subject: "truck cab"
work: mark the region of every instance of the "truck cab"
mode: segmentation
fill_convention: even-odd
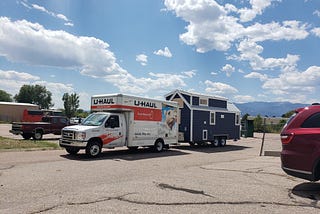
[[[84,120],[81,124],[72,126],[65,127],[62,131],[62,137],[60,140],[60,146],[66,148],[67,152],[71,154],[75,154],[81,149],[86,149],[86,153],[90,156],[94,156],[98,155],[101,151],[102,147],[107,148],[111,148],[125,146],[127,137],[126,132],[126,121],[123,113],[98,112],[90,115]]]

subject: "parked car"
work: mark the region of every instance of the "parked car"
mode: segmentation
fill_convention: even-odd
[[[288,174],[292,176],[297,177],[311,181],[316,181],[320,180],[320,104],[314,104],[304,108],[297,109],[295,114],[290,118],[284,127],[281,133],[282,149],[281,155],[282,169]]]
[[[41,122],[13,122],[12,124],[12,128],[9,132],[16,135],[20,135],[25,139],[29,139],[32,137],[36,140],[41,140],[44,134],[49,134],[51,133],[56,135],[60,135],[61,133],[61,129],[70,124],[67,118],[63,116],[45,116],[47,117],[43,117]]]

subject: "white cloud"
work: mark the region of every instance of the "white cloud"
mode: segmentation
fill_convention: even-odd
[[[320,37],[320,28],[313,28],[311,31],[312,33],[318,37]]]
[[[240,42],[237,48],[241,55],[237,56],[233,56],[229,57],[229,59],[233,59],[241,61],[249,61],[250,65],[251,66],[253,70],[268,70],[276,68],[278,68],[295,67],[300,58],[298,55],[295,55],[287,54],[286,58],[264,58],[259,55],[263,52],[263,47],[259,45],[255,42],[254,41],[249,39],[245,39]]]
[[[99,78],[118,87],[121,92],[136,94],[145,94],[152,90],[165,91],[172,90],[186,85],[184,81],[186,78],[190,78],[191,72],[185,73],[181,73],[184,75],[172,74],[159,74],[151,73],[147,76],[143,78],[137,78],[124,69],[118,64],[114,53],[108,50],[109,44],[93,37],[83,37],[75,36],[64,31],[54,31],[45,29],[42,25],[36,23],[32,23],[25,20],[21,20],[13,22],[8,18],[4,17],[0,17],[0,55],[11,61],[30,64],[38,66],[53,66],[73,70],[79,70],[82,75],[86,75],[95,78]],[[136,57],[142,64],[147,62],[147,55],[141,54]],[[22,84],[14,82],[15,80],[11,79],[4,84],[16,85],[14,89],[19,89]],[[25,81],[25,84],[30,84],[31,81]]]
[[[266,74],[262,74],[257,72],[252,72],[244,76],[246,78],[251,78],[260,79],[260,81],[265,81],[269,78],[268,77]]]
[[[291,99],[296,100],[298,96],[301,102],[306,101],[302,99],[308,97],[306,96],[320,90],[320,67],[316,66],[310,66],[307,70],[300,72],[296,70],[286,71],[282,73],[276,78],[270,78],[263,84],[262,89],[266,90],[275,95],[283,96],[283,100],[289,100]]]
[[[228,64],[227,64],[220,70],[223,72],[225,72],[228,77],[230,77],[235,70],[235,69],[232,65]]]
[[[212,50],[225,51],[229,49],[234,42],[248,38],[256,42],[260,42],[268,40],[290,40],[303,39],[308,36],[308,32],[306,31],[307,25],[296,21],[285,21],[281,23],[273,22],[265,24],[256,23],[252,25],[245,26],[239,23],[239,19],[237,17],[230,15],[230,11],[236,11],[235,6],[228,4],[224,7],[220,5],[214,0],[191,1],[183,0],[178,1],[172,0],[165,0],[165,5],[169,11],[173,11],[176,15],[188,23],[186,27],[186,32],[180,35],[180,40],[187,44],[196,46],[196,51],[203,53]],[[271,2],[271,0],[264,1],[262,0],[254,0],[250,2],[255,11],[254,14],[260,14]]]
[[[148,61],[148,56],[144,54],[138,54],[140,55],[136,55],[136,61],[140,63],[142,66],[146,66]]]
[[[235,88],[227,84],[219,82],[214,82],[207,80],[205,82],[206,87],[205,91],[208,93],[213,94],[224,96],[229,96],[229,95],[238,93],[238,90]]]
[[[240,21],[243,22],[247,22],[253,20],[257,15],[261,15],[266,8],[269,7],[274,0],[250,0],[250,3],[252,8],[242,8],[238,10],[238,13],[240,13]],[[280,0],[275,0],[278,1]]]
[[[315,10],[313,13],[313,15],[315,15],[319,17],[320,17],[320,11],[319,10]]]
[[[181,73],[185,74],[187,77],[191,78],[195,76],[196,74],[196,70],[192,70],[183,72]]]
[[[154,54],[157,55],[166,57],[171,58],[172,56],[172,54],[167,46],[166,48],[165,46],[164,50],[159,49],[158,51],[154,51]]]
[[[20,3],[25,7],[29,9],[34,9],[45,13],[55,18],[57,18],[63,21],[64,21],[66,26],[73,26],[73,25],[72,21],[68,19],[65,15],[61,14],[53,13],[55,12],[50,11],[44,7],[37,4],[30,4],[26,1],[21,1]]]
[[[233,101],[238,103],[242,103],[255,101],[255,98],[249,95],[236,95],[235,94],[234,99]]]

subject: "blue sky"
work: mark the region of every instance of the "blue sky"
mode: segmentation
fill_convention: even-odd
[[[163,95],[175,89],[225,97],[234,102],[267,101],[285,101],[305,103],[319,102],[320,76],[319,50],[320,46],[320,1],[316,0],[188,0],[141,0],[137,1],[127,0],[110,0],[106,1],[94,0],[1,0],[0,5],[0,88],[13,95],[17,94],[23,84],[44,84],[48,90],[52,92],[55,108],[63,108],[62,97],[63,93],[76,93],[80,95],[80,108],[89,109],[91,96],[96,94],[117,93],[127,93],[146,97],[163,99]]]

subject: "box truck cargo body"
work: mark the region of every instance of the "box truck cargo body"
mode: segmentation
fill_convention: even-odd
[[[94,112],[87,117],[81,124],[73,126],[65,127],[62,131],[62,137],[60,140],[60,146],[65,147],[68,153],[75,154],[81,149],[85,149],[88,156],[96,156],[100,154],[102,148],[113,148],[122,146],[126,146],[130,149],[135,149],[141,146],[154,147],[155,151],[160,151],[171,144],[176,144],[178,137],[178,127],[176,123],[177,119],[177,103],[169,101],[164,101],[139,97],[120,94],[112,95],[96,95],[91,98],[91,111]]]
[[[209,142],[216,146],[223,146],[226,144],[226,140],[231,139],[236,140],[240,139],[240,110],[226,98],[195,93],[192,93],[180,90],[176,90],[165,95],[166,100],[171,101],[176,101],[179,107],[178,116],[179,141],[184,142],[188,142],[192,145],[197,144],[201,145]]]

